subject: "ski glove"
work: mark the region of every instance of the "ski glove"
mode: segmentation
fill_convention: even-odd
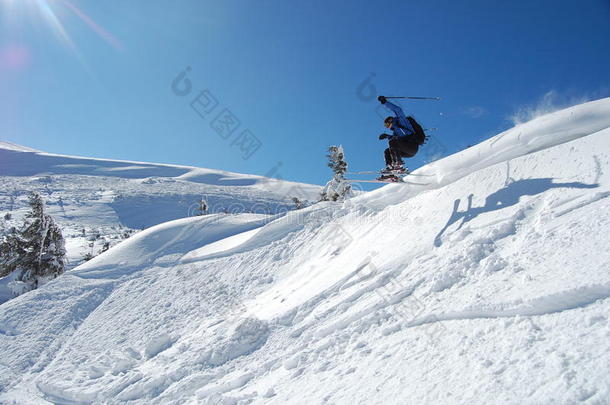
[[[390,135],[384,133],[379,136],[379,140],[381,140],[385,139],[390,138]]]
[[[385,104],[387,101],[387,99],[383,96],[379,96],[378,99],[379,102],[380,100],[381,104]]]

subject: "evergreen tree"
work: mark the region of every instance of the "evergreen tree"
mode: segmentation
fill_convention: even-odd
[[[298,210],[303,208],[304,207],[304,203],[298,198],[297,197],[293,197],[292,200],[295,205],[295,209],[297,209]]]
[[[208,209],[208,206],[206,201],[202,198],[201,199],[198,203],[198,215],[201,216],[206,214]]]
[[[352,188],[350,183],[346,180],[344,176],[347,171],[348,165],[345,159],[342,146],[329,146],[327,157],[329,160],[328,166],[332,169],[334,174],[333,178],[327,183],[321,194],[321,201],[341,201],[352,195]]]
[[[0,243],[0,277],[4,277],[10,274],[15,268],[15,263],[17,259],[19,250],[19,239],[17,233],[16,228],[12,227],[9,231],[3,230],[3,234]]]
[[[31,193],[29,197],[29,203],[31,211],[26,214],[22,228],[18,231],[12,232],[5,236],[0,244],[2,274],[9,274],[16,270],[15,280],[19,286],[14,292],[24,292],[37,288],[40,284],[61,274],[65,268],[65,244],[61,231],[52,218],[44,212],[44,202],[38,193]]]

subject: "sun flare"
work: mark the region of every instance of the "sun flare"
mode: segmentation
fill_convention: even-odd
[[[65,25],[70,14],[75,15],[94,32],[107,43],[117,50],[123,50],[123,45],[116,37],[111,34],[82,10],[69,0],[0,0],[0,4],[5,20],[16,19],[28,19],[36,23],[41,21],[45,23],[51,31],[61,42],[72,50],[76,52],[77,48]]]

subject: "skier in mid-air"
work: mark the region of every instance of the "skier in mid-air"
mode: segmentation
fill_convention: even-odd
[[[425,135],[423,130],[415,120],[411,117],[407,117],[399,106],[392,103],[383,96],[379,96],[378,99],[384,106],[393,112],[396,116],[388,116],[384,121],[384,126],[392,131],[392,136],[384,133],[379,136],[379,140],[389,139],[389,147],[384,151],[386,167],[380,171],[382,175],[380,180],[391,178],[395,178],[397,174],[402,174],[407,173],[402,157],[408,158],[413,157],[418,152],[419,146],[423,144],[425,140]]]

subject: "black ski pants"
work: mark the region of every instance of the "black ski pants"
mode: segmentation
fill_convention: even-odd
[[[393,165],[401,163],[403,157],[409,158],[414,156],[418,151],[419,145],[414,136],[409,136],[402,138],[396,138],[389,141],[389,147],[384,151],[386,165]]]

